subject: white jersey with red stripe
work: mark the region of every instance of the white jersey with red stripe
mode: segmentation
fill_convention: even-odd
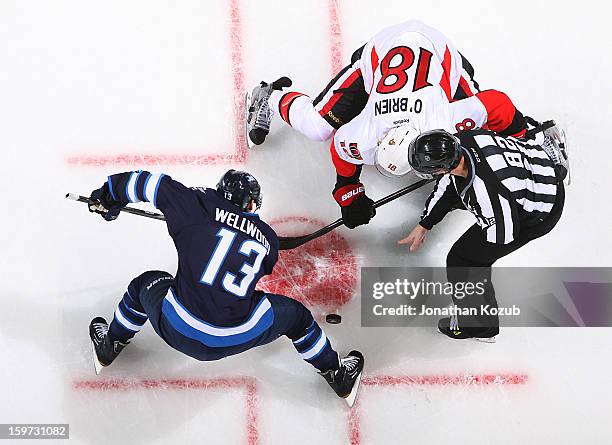
[[[364,110],[354,119],[340,128],[334,136],[334,144],[340,158],[354,164],[374,164],[376,147],[390,129],[405,124],[410,124],[420,132],[439,128],[455,132],[449,107],[462,77],[462,57],[451,42],[440,32],[418,21],[410,21],[381,30],[365,46],[359,64],[366,91],[370,94]]]
[[[385,58],[391,58],[389,66],[397,68],[398,63],[404,63],[406,67],[405,71],[409,79],[417,83],[415,76],[417,72],[419,58],[421,63],[421,85],[416,86],[423,88],[426,82],[442,87],[450,102],[458,86],[462,73],[462,58],[450,40],[439,31],[417,20],[412,20],[385,28],[372,37],[365,46],[359,61],[366,91],[372,94],[375,84],[379,83],[382,77],[381,65]],[[404,54],[404,60],[399,62],[403,50],[396,50],[405,46],[407,50]],[[392,80],[384,82],[389,86]]]

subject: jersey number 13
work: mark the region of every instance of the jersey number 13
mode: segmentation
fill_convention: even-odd
[[[267,253],[267,249],[261,244],[253,240],[244,240],[238,249],[239,253],[248,259],[254,251],[257,256],[252,264],[245,260],[238,272],[244,275],[241,280],[231,272],[226,271],[222,278],[221,285],[225,290],[238,297],[244,297],[248,289],[260,270],[264,258]],[[207,285],[212,286],[216,279],[220,271],[235,240],[237,233],[222,227],[217,234],[219,240],[213,253],[201,276],[200,282]]]

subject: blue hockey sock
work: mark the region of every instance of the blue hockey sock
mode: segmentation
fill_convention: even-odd
[[[119,303],[115,311],[113,319],[109,327],[109,334],[111,339],[125,342],[132,338],[142,327],[146,322],[148,318],[140,302],[132,298],[128,289]]]
[[[329,340],[314,319],[301,337],[293,341],[294,346],[302,358],[320,371],[335,370],[339,368],[339,360],[337,352],[333,349]]]

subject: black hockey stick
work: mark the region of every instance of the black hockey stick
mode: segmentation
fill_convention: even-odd
[[[296,237],[279,237],[280,243],[279,250],[288,250],[293,249],[324,235],[344,224],[343,218],[341,218],[310,234]],[[372,207],[377,208],[411,192],[433,181],[432,179],[422,179],[375,202]],[[164,215],[154,212],[133,208],[128,206],[121,208],[122,212],[128,213],[153,219],[165,221]],[[65,197],[72,200],[88,204],[94,203],[90,198],[78,194],[68,193]]]
[[[158,213],[134,208],[130,207],[125,207],[120,209],[123,212],[154,219],[165,221],[164,215]],[[71,193],[67,193],[65,197],[72,200],[83,203],[90,204],[94,203],[90,198],[76,194]]]
[[[296,237],[279,237],[280,243],[279,250],[286,250],[293,249],[324,235],[344,224],[343,218],[341,218],[310,234]],[[433,181],[433,179],[422,179],[377,201],[373,204],[373,208],[377,208],[407,194]]]

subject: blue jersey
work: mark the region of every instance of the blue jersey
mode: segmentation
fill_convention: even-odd
[[[139,171],[110,175],[108,181],[113,199],[125,204],[142,201],[150,202],[165,215],[169,234],[173,239],[178,255],[178,269],[172,287],[163,303],[163,313],[175,328],[187,335],[211,346],[222,346],[239,343],[264,331],[273,323],[272,309],[263,292],[254,292],[258,280],[263,276],[271,273],[278,258],[279,241],[275,232],[255,214],[243,212],[213,189],[189,188],[165,175]]]

